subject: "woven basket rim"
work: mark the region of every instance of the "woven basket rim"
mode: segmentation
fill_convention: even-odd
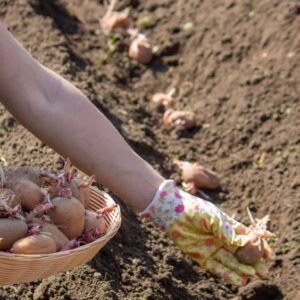
[[[32,255],[28,254],[16,254],[8,252],[0,251],[0,258],[4,258],[16,260],[28,260],[45,258],[46,259],[56,258],[82,252],[84,252],[98,244],[108,241],[112,238],[121,226],[121,213],[120,206],[119,205],[110,213],[109,213],[111,217],[116,217],[115,221],[110,223],[110,225],[106,234],[92,242],[73,249],[47,254],[36,254]],[[99,189],[95,187],[90,188],[96,191],[102,193],[107,203],[112,204],[117,204],[110,195],[104,191]]]

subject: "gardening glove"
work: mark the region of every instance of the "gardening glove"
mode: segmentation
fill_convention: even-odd
[[[154,219],[161,229],[166,231],[168,235],[182,251],[189,256],[201,266],[218,276],[222,278],[229,283],[240,286],[245,285],[249,279],[253,279],[257,276],[263,278],[267,276],[267,269],[265,261],[272,258],[273,254],[269,246],[265,244],[263,258],[256,265],[252,266],[241,264],[233,254],[239,247],[243,247],[252,237],[252,233],[250,229],[227,215],[211,203],[180,190],[172,180],[165,180],[158,189],[152,201],[148,206],[141,214],[142,217]]]

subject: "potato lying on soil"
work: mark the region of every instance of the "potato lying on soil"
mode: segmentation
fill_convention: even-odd
[[[69,239],[77,238],[82,234],[84,227],[85,210],[83,205],[81,204],[79,200],[73,197],[69,199],[62,197],[55,197],[52,201],[56,209],[49,211],[49,215],[52,220]]]
[[[129,28],[130,24],[129,13],[129,9],[126,9],[120,12],[115,11],[111,11],[104,16],[100,21],[99,23],[101,28],[110,30],[118,28],[126,29]]]
[[[28,180],[35,183],[35,184],[40,185],[41,183],[40,176],[40,170],[37,168],[29,166],[24,166],[8,172],[4,175],[6,175],[6,180],[5,187],[13,190],[14,187],[18,181],[23,180]]]
[[[169,110],[166,110],[163,116],[163,123],[165,127],[170,128],[180,127],[181,128],[188,129],[194,127],[196,124],[196,118],[194,113],[189,111],[178,111],[171,109],[167,109]]]
[[[140,34],[131,42],[128,53],[130,57],[137,61],[138,62],[143,64],[147,64],[150,63],[153,57],[153,53],[152,48],[148,40],[144,35]]]
[[[41,234],[46,233],[48,234],[55,240],[57,248],[57,251],[64,247],[67,243],[68,245],[69,240],[65,234],[54,224],[52,224],[43,220],[39,218],[34,218],[32,221],[37,224],[40,225],[40,229],[39,230]]]
[[[184,182],[187,183],[187,189],[189,193],[195,194],[198,189],[214,189],[220,186],[220,180],[216,173],[196,163],[191,163],[187,161],[174,160],[173,163],[178,166],[181,170],[181,177]]]
[[[16,183],[16,184],[13,189],[14,189],[15,195],[18,202],[25,208],[29,210],[32,210],[44,200],[44,195],[42,192],[41,188],[36,184],[35,183],[28,180],[21,180]]]
[[[36,234],[20,239],[14,243],[11,249],[11,252],[17,254],[26,254],[30,255],[39,254],[48,254],[56,252],[57,248],[56,242],[55,241],[50,235],[44,234]]]
[[[9,218],[1,218],[0,221],[0,250],[4,251],[10,249],[14,242],[26,236],[28,231],[28,227],[25,221],[17,219]]]
[[[155,93],[152,97],[152,102],[156,104],[161,104],[165,106],[166,107],[170,107],[174,105],[174,99],[171,95],[163,93]]]

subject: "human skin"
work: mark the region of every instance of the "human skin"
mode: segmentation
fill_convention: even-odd
[[[86,96],[69,82],[54,72],[37,62],[15,39],[0,21],[0,99],[3,104],[17,120],[37,137],[64,157],[69,157],[74,165],[87,174],[95,174],[97,180],[119,197],[139,211],[143,210],[152,199],[157,189],[165,179],[145,161],[137,155],[107,118],[90,102]]]

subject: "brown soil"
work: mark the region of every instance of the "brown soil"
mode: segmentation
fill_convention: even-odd
[[[247,205],[258,218],[270,213],[271,218],[270,227],[278,236],[278,242],[274,245],[277,256],[271,267],[271,278],[266,282],[257,282],[240,289],[222,283],[182,254],[172,244],[153,224],[141,222],[132,210],[123,204],[123,225],[119,233],[89,264],[67,273],[37,282],[0,288],[1,299],[201,299],[300,299],[300,258],[299,237],[300,215],[299,211],[300,171],[299,159],[300,153],[300,3],[296,0],[229,0],[170,0],[120,1],[119,9],[131,4],[133,20],[150,13],[157,23],[145,32],[154,44],[159,46],[157,55],[149,66],[140,66],[127,57],[128,40],[120,33],[116,34],[118,50],[103,64],[108,48],[108,38],[98,28],[98,18],[104,14],[103,1],[55,0],[51,1],[25,0],[1,0],[0,5],[0,18],[24,46],[39,61],[64,76],[86,93],[93,103],[107,115],[137,152],[165,175],[178,179],[178,171],[170,164],[173,157],[198,162],[217,171],[222,176],[222,190],[207,194],[226,211],[245,223],[249,223],[246,214]],[[10,165],[33,164],[49,167],[61,167],[62,161],[52,150],[36,139],[21,126],[1,106],[0,111],[0,131],[1,155]],[[190,131],[167,131],[161,125],[162,109],[150,104],[151,94],[176,87],[176,107],[192,110],[197,114],[198,126]],[[187,29],[187,22],[193,22],[193,28]]]

